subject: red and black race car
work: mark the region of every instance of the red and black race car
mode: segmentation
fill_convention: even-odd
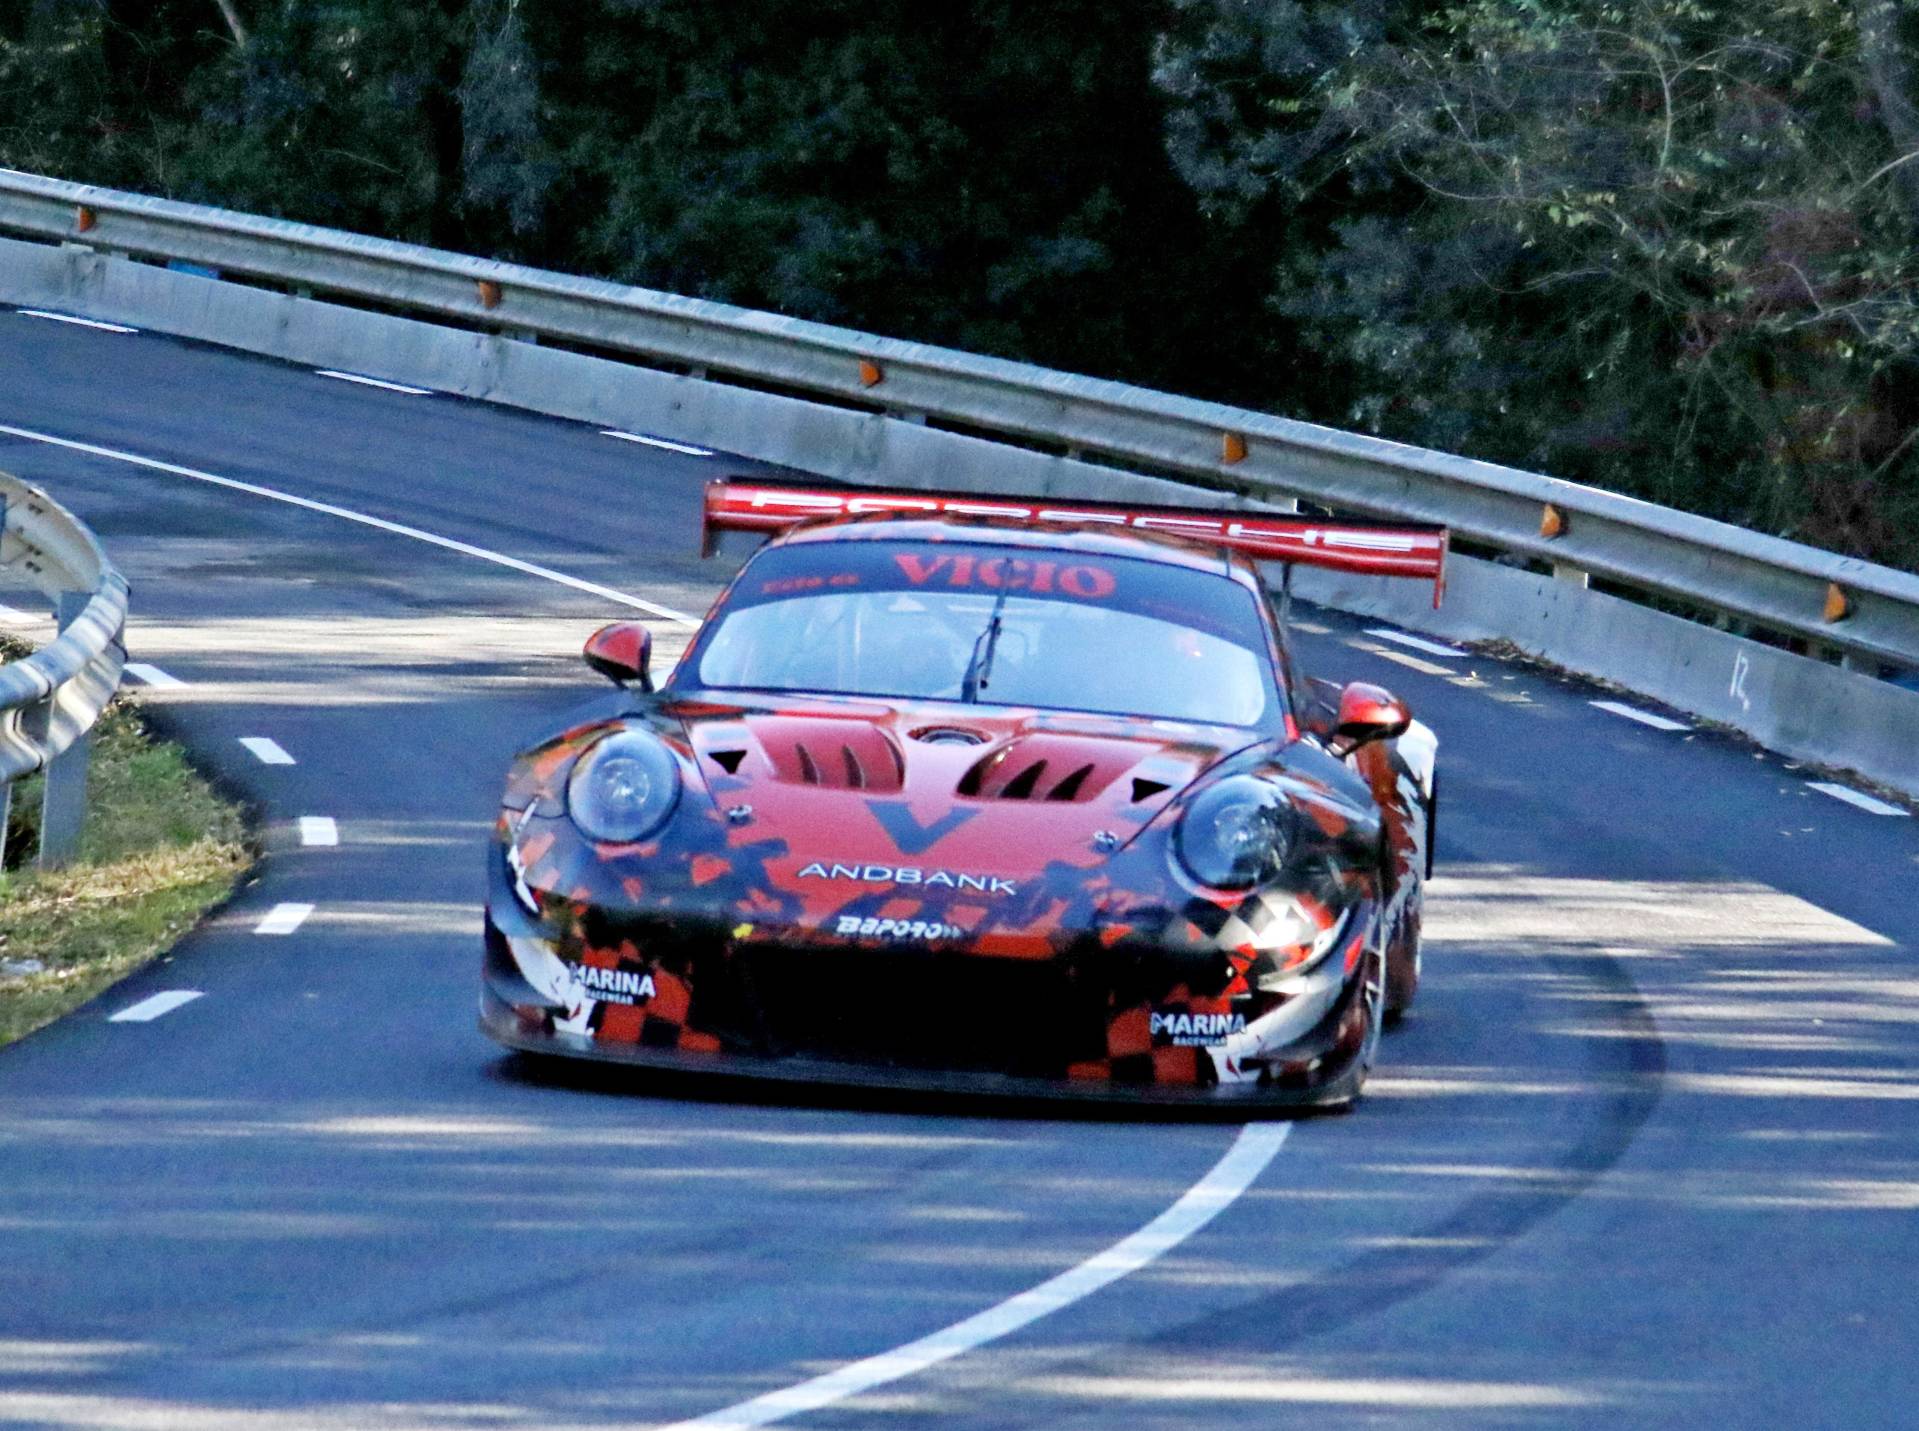
[[[592,636],[585,659],[621,688],[608,704],[518,756],[505,784],[485,927],[482,1028],[514,1049],[794,1079],[1149,1100],[1344,1105],[1358,1096],[1385,1021],[1407,1005],[1418,982],[1422,891],[1433,836],[1435,739],[1385,690],[1302,679],[1256,560],[1441,580],[1447,541],[1443,530],[942,494],[860,492],[727,480],[706,492],[705,543],[726,528],[774,533],[723,593],[670,677],[653,690],[646,629],[619,623]]]

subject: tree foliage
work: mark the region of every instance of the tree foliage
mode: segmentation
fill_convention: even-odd
[[[1056,0],[1041,8],[995,0],[931,7],[908,0],[765,0],[729,7],[675,0],[166,0],[30,0],[31,22],[0,23],[0,163],[486,253],[890,333],[1186,387],[1195,353],[1219,392],[1249,401],[1265,398],[1257,323],[1217,329],[1209,296],[1223,277],[1253,289],[1266,265],[1205,224],[1197,200],[1162,158],[1163,105],[1149,81],[1159,7]],[[123,95],[124,55],[138,54],[155,83]]]
[[[1919,556],[1919,251],[1919,132],[1910,103],[1909,18],[1890,0],[1745,0],[1474,0],[1442,6],[1252,6],[1191,0],[1161,52],[1160,83],[1181,98],[1171,124],[1172,153],[1221,214],[1249,234],[1294,232],[1301,208],[1328,215],[1328,244],[1278,243],[1272,298],[1344,377],[1345,420],[1410,440],[1514,461],[1835,547],[1911,563]]]
[[[0,0],[0,164],[453,247],[1212,396],[1555,472],[1881,559],[1919,565],[1919,258],[1919,106],[1913,72],[1919,23],[1901,0],[1065,0],[927,5],[909,0],[761,0],[729,6],[650,0]]]

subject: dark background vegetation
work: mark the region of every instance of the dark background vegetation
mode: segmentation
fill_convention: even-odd
[[[581,272],[1215,398],[1552,472],[1883,561],[1919,566],[1919,20],[1902,0],[1028,0],[0,0],[0,164]]]

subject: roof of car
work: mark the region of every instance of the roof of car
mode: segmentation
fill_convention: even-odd
[[[1257,589],[1261,586],[1255,564],[1241,554],[1169,533],[1135,529],[1120,531],[1101,524],[1031,523],[1009,518],[967,515],[901,516],[886,512],[806,521],[774,537],[771,544],[853,541],[937,542],[957,540],[1024,550],[1060,551],[1079,555],[1145,559],[1226,576]]]

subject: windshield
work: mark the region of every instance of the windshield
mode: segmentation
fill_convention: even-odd
[[[1251,727],[1274,719],[1280,704],[1255,595],[1227,576],[1146,560],[966,544],[848,541],[804,543],[767,549],[748,564],[723,607],[702,631],[675,681],[699,686],[960,701],[1153,717]]]

